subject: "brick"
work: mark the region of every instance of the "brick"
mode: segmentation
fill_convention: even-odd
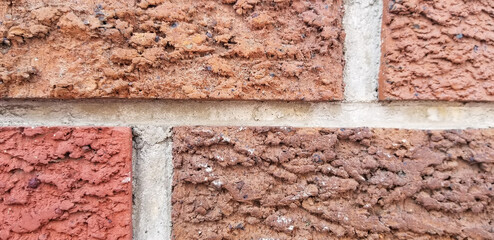
[[[420,0],[412,0],[396,1],[384,0],[384,7],[382,31],[382,54],[379,95],[381,100],[438,100],[461,101],[494,101],[494,29],[491,24],[494,20],[494,6],[492,1],[474,0],[470,1],[456,0],[440,0],[436,1]]]
[[[493,197],[494,171],[494,129],[435,131],[385,129],[341,129],[253,127],[246,128],[230,127],[179,127],[173,129],[173,159],[174,169],[172,202],[173,239],[182,239],[373,239],[494,239],[493,217],[494,211]]]
[[[130,128],[100,128],[40,127],[34,128],[12,127],[1,127],[0,132],[0,239],[128,239],[132,239],[132,186],[131,176],[132,138]]]
[[[342,28],[343,5],[342,0],[326,1],[249,1],[220,1],[192,0],[171,2],[162,0],[72,1],[49,0],[41,2],[28,0],[14,1],[9,17],[3,16],[0,32],[6,37],[1,46],[0,71],[0,98],[129,98],[200,99],[304,100],[308,101],[341,100],[343,89],[343,43],[345,35]]]

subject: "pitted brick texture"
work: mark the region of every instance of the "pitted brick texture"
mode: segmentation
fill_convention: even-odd
[[[384,0],[384,7],[382,37],[382,54],[380,84],[380,100],[429,100],[494,101],[494,1],[484,0],[404,0],[400,1]]]
[[[1,17],[0,34],[3,39],[0,48],[0,98],[97,98],[102,97],[125,98],[214,99],[302,100],[317,101],[342,99],[343,49],[344,33],[342,29],[343,0],[321,1],[298,0],[294,1],[280,0],[233,0],[213,1],[201,0],[173,1],[157,0],[125,1],[61,1],[57,0],[41,1],[24,0],[1,3],[0,8]]]
[[[494,205],[492,201],[494,197],[494,130],[434,131],[379,129],[306,129],[278,128],[174,127],[174,176],[172,202],[173,238],[178,239],[362,239],[494,239]]]
[[[132,197],[131,165],[132,137],[130,129],[126,128],[71,128],[63,127],[43,128],[13,128],[5,127],[0,129],[0,240],[34,239],[132,239],[132,221],[131,217]]]

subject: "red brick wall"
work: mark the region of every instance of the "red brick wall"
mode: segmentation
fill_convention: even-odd
[[[132,239],[132,186],[131,160],[132,154],[132,136],[129,128],[71,128],[65,127],[43,128],[14,128],[2,127],[0,131],[0,239]]]
[[[118,125],[135,126],[139,178],[132,193],[131,158],[133,137],[129,128],[45,128],[0,128],[0,239],[168,239],[172,223],[168,214],[172,204],[173,235],[175,239],[290,239],[367,238],[371,239],[450,238],[494,239],[492,192],[494,155],[492,130],[436,131],[377,129],[346,129],[250,127],[176,127],[173,139],[173,199],[169,200],[172,174],[169,128],[157,125],[200,124],[385,127],[398,126],[407,128],[494,127],[492,103],[456,104],[413,102],[390,104],[377,101],[428,100],[467,101],[494,101],[494,3],[489,0],[330,0],[194,0],[172,1],[159,0],[43,1],[0,1],[0,125]],[[291,102],[243,102],[149,101],[156,98],[179,100],[287,100]],[[134,220],[137,226],[132,230],[132,194],[136,195]],[[145,101],[104,100],[100,98],[149,99]],[[76,101],[57,101],[53,99],[84,99]],[[292,101],[312,101],[320,103],[296,103]]]

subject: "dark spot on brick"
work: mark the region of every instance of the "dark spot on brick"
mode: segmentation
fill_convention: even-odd
[[[389,10],[393,10],[395,3],[393,2],[389,2],[388,8]]]
[[[234,228],[235,229],[245,230],[244,229],[244,227],[242,223],[237,224]]]
[[[10,49],[11,43],[8,39],[4,37],[1,42],[0,45],[0,49],[4,50],[4,49],[8,51]],[[2,51],[3,54],[7,53],[5,52],[7,51]]]
[[[36,189],[40,185],[41,181],[35,177],[36,178],[31,178],[28,183],[28,188]]]
[[[322,161],[320,156],[318,154],[314,154],[313,157],[313,161],[317,163],[321,163],[324,161]]]
[[[236,188],[239,190],[241,190],[245,184],[243,181],[238,182],[236,184]]]

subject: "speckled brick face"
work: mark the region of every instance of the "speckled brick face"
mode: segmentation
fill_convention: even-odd
[[[382,37],[382,54],[380,84],[380,100],[429,100],[494,101],[494,24],[494,1],[484,0],[406,0],[400,1],[384,0],[384,7]]]
[[[2,127],[0,131],[0,240],[36,239],[132,239],[132,228],[131,209],[132,205],[131,174],[132,137],[130,129],[126,128],[17,128]]]
[[[196,127],[174,127],[174,170],[172,203],[173,239],[364,239],[494,239],[494,234],[494,190],[494,130],[434,131],[379,129],[325,129]]]
[[[23,0],[0,4],[0,13],[9,12],[1,16],[0,34],[3,39],[0,45],[0,98],[97,98],[102,97],[125,98],[206,99],[300,100],[313,101],[341,100],[343,96],[343,43],[345,35],[342,29],[343,0],[321,1],[298,0],[294,1],[225,0],[221,1],[194,0],[180,1],[149,0],[135,1],[122,0],[114,1],[66,1],[52,0],[40,2]]]

